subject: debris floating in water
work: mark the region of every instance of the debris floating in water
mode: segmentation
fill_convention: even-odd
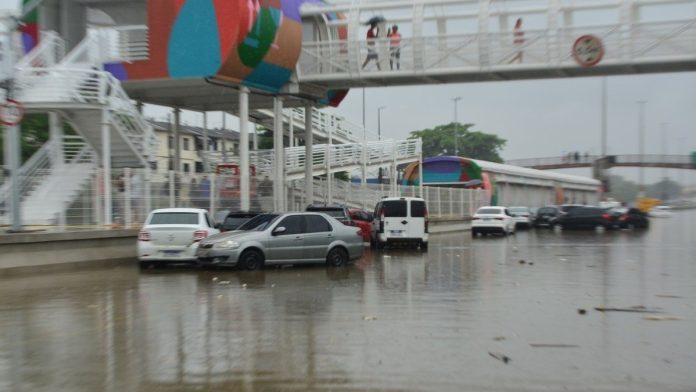
[[[512,360],[507,356],[503,354],[499,353],[488,352],[490,356],[501,361],[506,364]]]
[[[602,312],[607,312],[611,311],[620,312],[626,312],[647,313],[661,313],[660,309],[649,309],[644,306],[637,306],[621,308],[622,307],[607,307],[600,306],[593,308],[596,310]]]
[[[560,344],[540,343],[533,343],[529,345],[533,348],[577,348],[581,347],[579,345],[569,344]]]
[[[643,319],[653,321],[674,321],[681,320],[680,318],[672,316],[665,316],[653,315],[650,315],[643,317]]]
[[[584,315],[588,312],[584,309],[581,308],[577,310],[578,314],[583,315]]]
[[[372,321],[377,320],[377,317],[375,316],[364,316],[363,319],[365,321]]]

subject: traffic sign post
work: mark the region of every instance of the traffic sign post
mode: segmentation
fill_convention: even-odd
[[[4,103],[0,104],[0,123],[7,126],[15,126],[21,123],[24,116],[24,109],[22,105],[18,101],[11,99],[7,99]]]
[[[604,55],[604,47],[600,38],[593,35],[583,35],[576,40],[573,46],[572,51],[573,57],[578,64],[583,67],[591,67],[599,63],[602,59]]]

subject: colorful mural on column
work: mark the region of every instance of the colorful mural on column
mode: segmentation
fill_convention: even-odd
[[[179,79],[201,77],[212,77],[277,94],[289,81],[299,59],[302,41],[302,23],[299,8],[304,3],[322,4],[321,0],[147,0],[147,8],[150,44],[150,57],[147,61],[108,64],[104,67],[120,80]],[[345,96],[348,91],[332,91],[321,103],[337,106]],[[36,43],[37,37],[36,15],[33,11],[33,24],[27,24],[26,43]],[[331,20],[344,17],[330,12],[326,17]],[[339,38],[346,39],[346,32],[344,28],[339,34]]]
[[[29,52],[38,43],[39,37],[38,15],[38,11],[35,9],[28,14],[23,20],[24,25],[20,27],[21,36],[23,47],[25,52]],[[32,1],[33,0],[23,0],[23,6]]]

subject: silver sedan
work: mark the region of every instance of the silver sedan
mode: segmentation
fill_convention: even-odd
[[[330,266],[343,266],[352,260],[360,258],[363,252],[363,242],[360,227],[347,226],[324,213],[306,213],[262,214],[244,224],[240,231],[227,232],[207,238],[200,243],[196,255],[200,265],[227,266],[236,266],[248,270],[262,269],[265,264],[274,264],[325,263]]]

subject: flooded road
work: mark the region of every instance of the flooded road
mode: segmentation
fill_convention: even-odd
[[[678,212],[672,219],[653,220],[649,231],[575,232],[526,231],[509,238],[493,237],[471,239],[469,232],[432,236],[429,253],[403,250],[371,253],[349,268],[302,267],[271,269],[254,273],[234,271],[202,271],[179,268],[140,272],[135,266],[5,277],[0,288],[0,391],[272,391],[276,390],[483,391],[695,391],[696,383],[696,211]],[[641,306],[653,312],[597,312],[597,306],[623,308]]]

